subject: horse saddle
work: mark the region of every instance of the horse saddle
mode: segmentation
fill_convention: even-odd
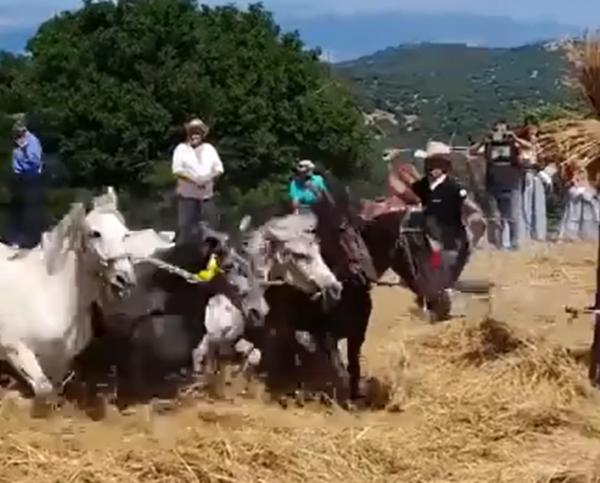
[[[393,196],[382,198],[378,198],[373,201],[369,200],[363,200],[360,207],[359,216],[364,220],[369,221],[381,216],[389,213],[402,211],[406,210],[407,205],[400,198]]]

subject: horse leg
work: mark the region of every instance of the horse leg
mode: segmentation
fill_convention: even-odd
[[[49,403],[56,398],[56,392],[53,385],[42,369],[38,359],[31,349],[21,342],[14,342],[16,343],[3,344],[6,356],[8,361],[19,374],[25,379],[32,389],[34,394],[34,402],[33,411],[35,415],[41,412],[45,413]]]
[[[336,340],[330,335],[325,336],[325,346],[334,370],[335,380],[334,386],[335,394],[335,400],[343,404],[347,403],[350,398],[350,387],[349,374],[342,360],[341,354]]]
[[[361,374],[361,370],[360,357],[362,345],[364,341],[364,337],[359,337],[352,334],[347,340],[347,355],[350,392],[350,398],[353,400],[360,398],[362,396],[360,388]]]
[[[195,374],[199,374],[203,372],[203,368],[206,362],[207,355],[209,354],[210,346],[210,339],[207,333],[202,339],[199,345],[194,349],[192,353],[193,365],[193,369]]]

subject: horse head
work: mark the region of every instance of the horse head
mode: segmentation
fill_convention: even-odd
[[[301,213],[288,215],[274,218],[250,234],[246,244],[246,249],[252,260],[253,266],[261,281],[266,281],[270,279],[279,279],[310,295],[322,295],[325,302],[333,301],[337,302],[341,296],[342,285],[327,265],[322,256],[319,241],[315,233],[318,219],[311,213]]]
[[[117,206],[118,200],[114,191],[110,187],[107,193],[94,199],[89,212],[83,203],[74,203],[69,212],[52,231],[44,236],[43,248],[49,273],[54,273],[63,268],[68,252],[74,252],[82,262],[86,272],[100,276],[102,283],[111,289],[111,294],[121,297],[137,282],[132,261],[127,250],[127,242],[130,232]]]

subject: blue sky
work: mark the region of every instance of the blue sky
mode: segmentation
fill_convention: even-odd
[[[598,16],[598,0],[530,0],[368,0],[264,0],[264,5],[281,17],[321,16],[331,14],[375,13],[404,11],[423,12],[467,12],[476,14],[506,16],[524,20],[549,20],[581,27],[598,27],[600,23]],[[77,0],[0,0],[0,30],[11,30],[15,28],[31,27],[60,10],[77,7],[81,2]],[[224,2],[207,0],[201,3],[215,4]],[[596,25],[589,25],[589,19],[596,19]]]

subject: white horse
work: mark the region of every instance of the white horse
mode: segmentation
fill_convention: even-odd
[[[0,243],[0,292],[3,298],[0,304],[0,359],[8,361],[30,385],[37,400],[52,396],[69,371],[72,359],[87,346],[92,337],[91,314],[90,308],[93,303],[104,305],[123,295],[136,281],[132,263],[124,247],[129,232],[117,207],[117,197],[111,188],[107,194],[95,199],[93,208],[88,214],[83,204],[74,204],[69,212],[53,230],[43,235],[41,244],[31,250],[17,252],[12,248]]]
[[[278,280],[313,296],[322,296],[336,303],[341,296],[342,286],[322,258],[319,243],[315,233],[317,218],[311,213],[299,213],[274,218],[248,234],[246,248],[251,260],[245,269],[248,273],[245,278],[258,277],[247,289],[256,290],[257,285],[265,288],[271,283]],[[205,321],[207,332],[194,354],[194,361],[197,371],[210,355],[217,353],[224,348],[233,345],[236,351],[244,356],[248,366],[257,366],[261,359],[261,352],[244,338],[240,338],[245,329],[245,318],[230,300],[222,296],[215,296],[210,300],[206,310]],[[250,218],[245,216],[240,225],[240,231],[246,231],[250,224]],[[263,305],[259,309],[263,318],[268,313],[268,305],[260,293]],[[238,266],[245,264],[241,259]],[[251,299],[259,301],[257,297]]]

